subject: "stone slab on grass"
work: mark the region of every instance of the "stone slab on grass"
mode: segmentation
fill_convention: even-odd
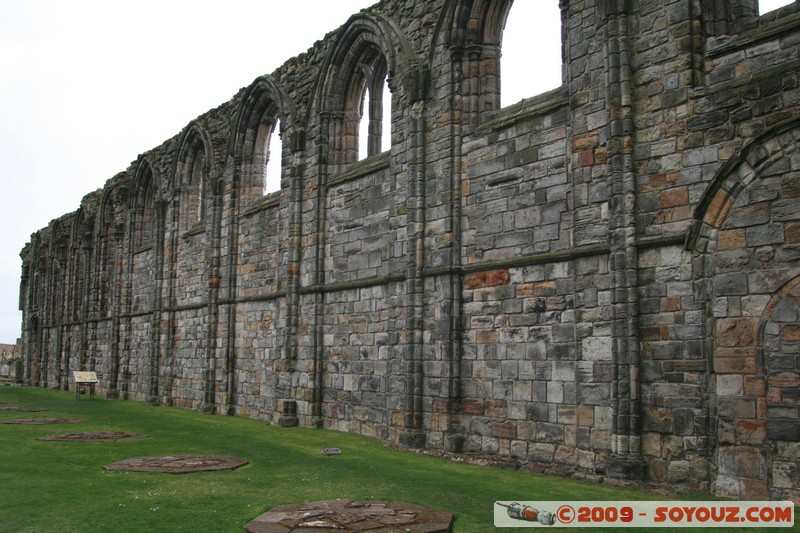
[[[229,456],[187,455],[169,455],[167,456],[153,456],[133,458],[102,466],[107,470],[114,470],[144,472],[185,473],[234,469],[244,465],[249,461]]]
[[[336,499],[278,506],[261,515],[245,525],[245,530],[251,533],[281,533],[315,531],[361,531],[373,533],[405,532],[418,533],[449,532],[453,519],[452,513],[434,510],[410,503],[393,501]]]

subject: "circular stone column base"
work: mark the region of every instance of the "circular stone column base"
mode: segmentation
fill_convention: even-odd
[[[433,510],[422,506],[398,501],[358,500],[339,499],[278,506],[261,515],[245,525],[246,532],[255,533],[286,533],[296,531],[334,532],[353,531],[362,531],[372,533],[406,532],[417,533],[449,532],[454,516],[450,513]]]
[[[187,455],[171,455],[169,456],[154,456],[133,458],[102,466],[107,470],[114,470],[144,472],[161,472],[173,474],[234,469],[246,464],[247,461],[239,458],[227,456]]]
[[[10,420],[0,421],[0,423],[7,424],[37,425],[44,424],[53,424],[76,423],[82,422],[82,419],[72,418],[39,417],[37,418],[14,419]]]
[[[146,438],[146,435],[121,432],[114,432],[103,431],[99,432],[89,432],[62,434],[39,437],[37,440],[42,441],[56,441],[79,442],[112,442],[122,440]]]

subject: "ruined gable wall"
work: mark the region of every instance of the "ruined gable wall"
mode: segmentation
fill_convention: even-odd
[[[68,387],[69,369],[100,370],[102,391],[111,396],[260,418],[284,425],[321,426],[369,435],[406,445],[496,456],[537,468],[588,475],[652,480],[739,497],[797,498],[797,477],[790,460],[797,446],[795,389],[796,257],[797,16],[793,7],[765,17],[720,7],[717,20],[691,2],[564,1],[564,86],[500,110],[498,52],[507,2],[495,0],[476,10],[472,2],[383,2],[351,19],[304,54],[241,90],[231,101],[200,116],[175,137],[145,154],[106,186],[98,207],[83,209],[93,231],[72,231],[80,217],[69,215],[38,233],[23,254],[23,341],[27,378],[35,384]],[[383,57],[391,73],[392,150],[354,162],[354,125],[348,121],[348,81],[359,75],[359,61],[381,70]],[[282,190],[264,197],[257,187],[264,156],[253,146],[275,115],[281,119]],[[189,224],[192,189],[203,175],[203,217]],[[145,222],[152,223],[149,241],[137,240]],[[153,203],[147,204],[147,176],[151,176]]]

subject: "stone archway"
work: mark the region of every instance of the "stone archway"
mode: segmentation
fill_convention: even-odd
[[[800,277],[800,127],[800,121],[793,120],[764,133],[746,146],[720,170],[708,188],[695,213],[695,222],[686,244],[696,252],[694,265],[697,272],[696,294],[705,301],[708,314],[710,388],[708,401],[710,446],[716,467],[714,491],[717,495],[741,499],[800,498],[797,482],[798,465],[787,460],[800,450],[796,426],[800,408],[798,404],[797,361],[792,355],[798,348],[798,301],[795,297]]]

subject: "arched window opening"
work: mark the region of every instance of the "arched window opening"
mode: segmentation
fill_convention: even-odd
[[[362,160],[368,158],[369,146],[369,132],[370,122],[367,110],[369,109],[369,103],[370,99],[369,91],[364,91],[364,95],[362,98],[359,113],[361,118],[359,122],[358,135],[358,160]]]
[[[117,260],[116,255],[117,251],[116,247],[119,236],[116,230],[114,207],[112,199],[106,198],[102,212],[101,225],[98,237],[98,260],[95,281],[96,287],[94,292],[96,300],[96,309],[100,316],[110,316],[111,306]]]
[[[134,213],[134,247],[139,248],[153,244],[154,232],[154,188],[152,171],[148,165],[141,171],[135,198]]]
[[[381,151],[384,152],[390,150],[392,145],[392,97],[388,82],[388,76],[386,76],[383,83],[384,92],[382,99],[382,113],[381,146]]]
[[[259,123],[252,149],[252,155],[251,177],[249,181],[251,192],[247,194],[253,198],[260,198],[267,194],[280,190],[282,163],[282,145],[280,131],[280,119],[271,113],[265,113]]]
[[[342,47],[346,54],[333,60],[339,66],[329,81],[330,87],[326,89],[330,96],[328,107],[330,120],[328,124],[331,148],[328,160],[330,172],[334,174],[344,171],[353,163],[378,155],[390,148],[391,95],[388,89],[388,63],[380,46],[372,41],[372,34],[362,33],[353,38],[354,44],[348,47]]]
[[[192,198],[193,204],[190,209],[191,218],[196,222],[202,220],[204,216],[204,204],[203,200],[204,178],[204,159],[199,157],[195,157],[192,167],[190,181],[193,191]]]
[[[501,61],[501,106],[505,107],[528,97],[534,96],[558,87],[562,84],[562,51],[561,14],[558,0],[539,1],[522,0],[514,2],[508,15],[502,36]]]
[[[195,197],[198,202],[197,208],[194,211],[198,221],[202,220],[205,215],[205,201],[204,203],[205,178],[204,171],[205,161],[198,158],[193,166],[192,172],[193,178],[193,183],[197,183],[197,191]]]
[[[362,160],[391,149],[391,95],[388,85],[388,76],[384,76],[382,83],[377,85],[373,84],[367,87],[361,100],[358,142],[358,160]]]
[[[263,194],[267,194],[281,190],[282,164],[282,149],[281,120],[276,118],[273,122],[271,129],[268,133],[268,138],[266,145],[262,145],[261,151],[264,153],[265,165],[264,169]],[[267,127],[263,126],[265,132]]]
[[[181,166],[182,182],[180,186],[180,230],[186,231],[192,228],[204,219],[205,209],[204,193],[207,167],[204,144],[198,136],[194,136],[190,142],[188,156]]]

